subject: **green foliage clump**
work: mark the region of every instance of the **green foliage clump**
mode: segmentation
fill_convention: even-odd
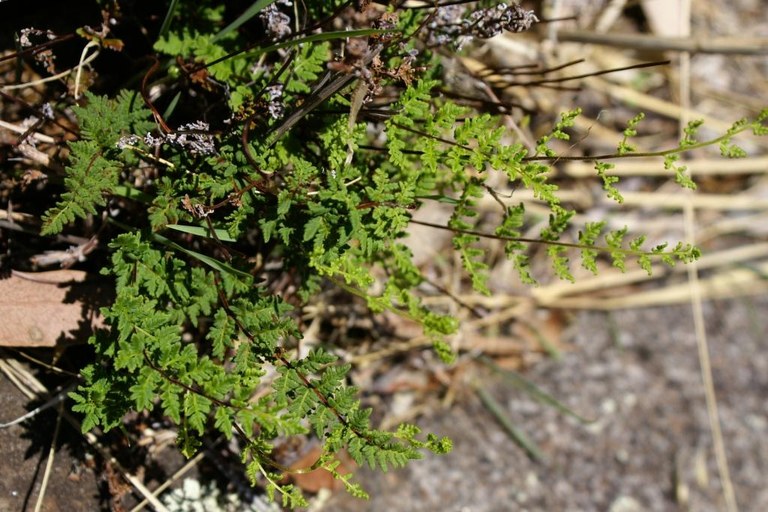
[[[59,203],[44,216],[42,234],[50,234],[60,232],[67,223],[71,223],[77,218],[84,218],[88,215],[96,214],[97,208],[105,206],[107,197],[115,192],[115,187],[119,185],[120,172],[129,165],[136,163],[135,159],[120,159],[121,150],[117,144],[121,136],[127,131],[144,132],[154,128],[154,123],[148,121],[148,111],[142,108],[134,108],[134,96],[124,90],[115,100],[87,93],[88,108],[76,107],[73,110],[80,120],[81,139],[70,144],[71,153],[65,183],[67,191],[63,194]]]
[[[681,244],[643,250],[644,237],[626,241],[627,229],[605,231],[606,222],[589,223],[570,241],[574,212],[562,204],[548,165],[559,157],[548,143],[567,139],[579,111],[566,112],[531,155],[521,144],[504,142],[504,129],[496,116],[474,112],[438,93],[437,60],[426,48],[416,60],[411,49],[423,47],[417,38],[427,14],[421,9],[389,14],[379,25],[348,32],[308,31],[299,34],[291,13],[283,9],[289,35],[271,36],[266,28],[260,45],[247,39],[254,23],[270,24],[260,13],[274,12],[280,2],[261,2],[225,27],[221,11],[202,2],[193,13],[169,13],[169,19],[206,13],[196,27],[165,24],[154,49],[165,55],[162,67],[170,101],[162,115],[145,90],[123,91],[111,99],[91,94],[74,111],[80,124],[80,140],[72,142],[61,201],[45,215],[44,234],[58,233],[70,223],[102,211],[110,198],[123,206],[123,213],[109,219],[111,262],[102,272],[115,281],[116,298],[103,312],[108,327],[91,338],[98,360],[81,371],[84,383],[71,395],[87,429],[118,427],[127,412],[159,410],[178,426],[178,443],[186,456],[194,454],[208,430],[242,438],[248,478],[291,507],[306,503],[297,488],[280,482],[287,471],[271,454],[277,438],[309,433],[322,441],[323,451],[311,468],[326,468],[357,497],[366,493],[338,469],[342,450],[356,462],[385,470],[402,466],[425,451],[448,453],[451,441],[403,424],[391,433],[371,427],[371,410],[362,406],[333,347],[318,346],[303,352],[297,305],[304,305],[325,286],[335,286],[364,299],[372,312],[391,311],[420,323],[443,361],[455,356],[444,339],[458,328],[454,319],[423,305],[416,290],[425,280],[402,241],[418,207],[434,200],[454,207],[447,226],[469,282],[477,292],[490,293],[483,237],[501,240],[523,283],[536,284],[527,252],[531,244],[545,244],[555,274],[573,282],[570,257],[579,253],[583,267],[596,273],[601,256],[623,271],[631,257],[649,272],[655,259],[668,264],[697,258],[697,248]],[[536,239],[523,238],[528,220],[523,205],[505,205],[500,224],[485,231],[477,207],[482,196],[499,196],[487,179],[500,172],[513,188],[526,188],[550,208],[549,220]],[[207,121],[186,120],[171,131],[177,101],[192,104],[206,94],[228,110],[213,130]],[[684,151],[701,146],[693,122],[679,148],[658,154],[684,187],[694,185],[675,160]],[[364,121],[353,106],[357,88],[373,96],[385,88],[398,93],[384,108],[370,110]],[[744,129],[765,134],[765,116],[739,124],[717,141],[728,158],[742,156],[730,139]],[[596,163],[608,197],[621,202],[617,178],[609,175],[610,163]],[[629,142],[642,118],[630,120],[615,157],[639,155]],[[296,291],[290,293],[265,271],[265,261],[277,266]],[[316,22],[337,11],[313,6],[305,15]],[[351,53],[350,34],[366,43],[354,55],[341,57],[341,46]]]

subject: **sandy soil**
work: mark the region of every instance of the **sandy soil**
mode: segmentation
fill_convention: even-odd
[[[547,459],[540,463],[531,461],[505,433],[476,397],[419,422],[425,429],[452,436],[456,450],[444,458],[433,457],[388,475],[361,472],[362,481],[376,498],[365,505],[341,495],[332,498],[324,511],[433,511],[478,512],[508,510],[551,511],[712,511],[723,510],[700,376],[690,309],[682,306],[607,313],[582,313],[570,329],[574,349],[559,361],[549,360],[534,367],[527,376],[583,415],[597,420],[585,426],[493,378],[485,382],[518,428],[536,442]],[[723,430],[733,481],[742,511],[768,511],[768,323],[768,297],[705,304],[705,312]]]

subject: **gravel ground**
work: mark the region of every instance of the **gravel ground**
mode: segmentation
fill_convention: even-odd
[[[363,471],[359,476],[374,498],[363,504],[342,494],[332,497],[324,511],[444,511],[478,512],[507,510],[562,511],[712,511],[724,509],[713,454],[690,308],[682,306],[607,313],[582,313],[572,326],[569,341],[575,347],[560,359],[537,364],[526,376],[585,416],[597,419],[593,424],[582,425],[495,379],[485,382],[516,425],[538,444],[546,460],[533,463],[507,436],[477,398],[470,397],[463,404],[418,422],[427,430],[451,436],[456,446],[452,454],[442,458],[430,457],[403,470],[384,475]],[[768,340],[767,297],[706,303],[705,312],[724,438],[738,501],[743,511],[768,511]]]

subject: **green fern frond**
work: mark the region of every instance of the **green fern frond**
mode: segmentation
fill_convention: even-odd
[[[596,222],[588,223],[584,226],[584,230],[579,233],[579,244],[582,246],[580,250],[581,254],[582,266],[596,275],[598,272],[596,259],[598,255],[598,251],[592,248],[595,244],[606,224],[603,220],[602,222]]]
[[[116,151],[115,147],[121,136],[127,133],[143,134],[153,129],[155,125],[151,120],[151,113],[144,107],[143,102],[137,93],[122,89],[113,99],[85,92],[85,106],[74,106],[73,111],[78,118],[80,129],[80,134],[83,139],[94,142],[100,150],[106,149]],[[74,154],[79,150],[72,148]]]
[[[572,259],[594,274],[605,261],[624,272],[632,259],[649,274],[659,262],[670,265],[699,258],[699,249],[683,243],[646,249],[643,235],[631,238],[626,228],[607,232],[604,219],[574,228],[575,210],[561,198],[561,177],[552,174],[561,141],[570,141],[579,109],[564,113],[531,151],[511,137],[502,119],[450,100],[436,57],[414,38],[428,28],[429,9],[395,9],[378,19],[387,29],[364,27],[348,32],[314,24],[348,3],[338,0],[299,6],[306,25],[281,4],[278,22],[288,20],[282,40],[251,41],[270,20],[258,16],[272,1],[257,1],[227,27],[222,6],[189,5],[189,10],[172,10],[155,47],[163,60],[154,79],[135,92],[122,91],[113,99],[87,93],[84,105],[74,107],[81,139],[71,143],[62,197],[44,216],[43,234],[59,233],[66,225],[99,213],[115,195],[121,212],[104,231],[111,257],[102,273],[114,281],[115,301],[103,310],[106,326],[89,339],[98,361],[82,370],[83,383],[71,396],[85,429],[118,427],[129,410],[161,412],[177,425],[178,443],[185,456],[193,456],[207,430],[239,438],[248,480],[290,508],[306,504],[297,487],[285,484],[273,451],[279,436],[315,436],[323,445],[316,467],[324,467],[356,497],[367,494],[339,470],[339,454],[345,449],[357,463],[386,471],[420,458],[425,451],[441,454],[451,451],[450,441],[406,424],[389,433],[371,427],[372,411],[361,403],[358,389],[348,383],[352,369],[329,345],[304,352],[302,308],[330,286],[354,296],[374,314],[389,311],[421,326],[425,342],[448,365],[457,357],[447,337],[458,329],[458,320],[423,299],[426,279],[403,240],[427,202],[440,202],[450,221],[437,227],[452,231],[452,247],[475,291],[491,294],[484,237],[500,243],[523,283],[536,285],[529,260],[532,247],[542,247],[557,277],[573,282]],[[690,122],[679,145],[667,151],[639,153],[633,144],[643,114],[630,118],[615,153],[594,166],[607,198],[623,202],[611,159],[640,156],[660,158],[682,186],[695,187],[679,157],[687,151],[718,143],[724,157],[745,156],[733,140],[744,131],[768,135],[768,109],[752,121],[742,119],[716,140],[698,141],[701,122]],[[198,106],[215,130],[180,128],[177,133],[158,133],[144,96],[154,110],[171,102],[164,115],[172,126]],[[354,82],[374,95],[386,90],[388,101],[363,104],[350,126],[349,85]],[[216,142],[209,154],[192,153],[171,141],[193,133]],[[527,211],[514,194],[525,189],[545,213]],[[480,208],[488,194],[503,208],[500,222]],[[347,38],[368,38],[362,61]],[[538,237],[526,234],[546,218]],[[171,24],[200,18],[192,27]],[[299,25],[313,28],[296,34]]]
[[[462,192],[448,225],[456,231],[453,237],[453,247],[460,254],[462,265],[470,278],[474,289],[483,294],[490,295],[490,291],[487,286],[488,274],[488,265],[483,261],[484,251],[472,245],[479,243],[479,237],[465,232],[473,226],[463,219],[476,217],[475,201],[483,195],[484,189],[479,179],[470,179]]]
[[[135,130],[139,133],[147,131],[154,125],[147,121],[149,113],[146,109],[137,107],[134,103],[136,95],[123,90],[114,100],[88,93],[85,95],[87,102],[84,107],[77,106],[73,108],[80,122],[82,140],[69,143],[70,155],[64,182],[66,190],[58,203],[43,216],[42,234],[53,234],[61,232],[67,224],[74,222],[76,218],[84,218],[97,212],[97,207],[106,206],[106,197],[114,192],[119,183],[120,173],[124,165],[120,158],[120,150],[115,146],[123,134],[120,130]]]
[[[627,126],[623,132],[623,138],[617,146],[617,155],[622,156],[636,151],[636,148],[629,143],[629,139],[637,135],[637,127],[639,124],[645,117],[645,113],[639,113],[627,122]]]

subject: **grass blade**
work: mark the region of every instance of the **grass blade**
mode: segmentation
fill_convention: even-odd
[[[152,234],[153,239],[162,244],[179,251],[197,260],[219,272],[228,273],[244,277],[250,277],[250,274],[237,269],[225,263],[214,258],[198,252],[187,249],[161,235],[154,233],[156,234]]]
[[[136,201],[147,204],[151,204],[153,199],[152,196],[135,188],[129,186],[121,185],[113,187],[112,191],[113,195]]]
[[[475,385],[474,389],[483,404],[495,418],[510,437],[530,458],[538,462],[545,462],[545,457],[536,444],[527,437],[524,432],[517,428],[505,414],[501,405],[495,399],[492,395],[479,385]]]
[[[158,39],[165,37],[167,34],[178,6],[179,0],[172,0],[170,4],[165,18],[161,27],[158,35]]]
[[[178,91],[171,101],[163,114],[163,119],[167,119],[171,116],[175,109],[180,99],[181,91]]]
[[[597,419],[588,419],[574,411],[562,402],[532,382],[516,372],[500,368],[496,363],[486,356],[480,356],[478,359],[496,373],[502,376],[503,379],[515,387],[523,391],[536,400],[543,404],[551,407],[563,414],[573,417],[582,424],[587,424],[594,423]]]
[[[396,30],[375,29],[360,29],[356,30],[324,32],[277,43],[269,46],[255,48],[242,55],[258,55],[271,52],[279,49],[292,47],[306,43],[319,42],[339,39],[365,37],[376,35],[383,35],[396,33]]]
[[[167,228],[201,237],[212,238],[209,229],[206,227],[178,224],[167,224]],[[226,242],[234,242],[237,240],[233,239],[225,229],[214,229],[215,234],[219,241]]]
[[[213,40],[214,42],[219,40],[251,19],[262,10],[272,4],[276,0],[256,0],[247,10],[231,23],[214,36]]]

